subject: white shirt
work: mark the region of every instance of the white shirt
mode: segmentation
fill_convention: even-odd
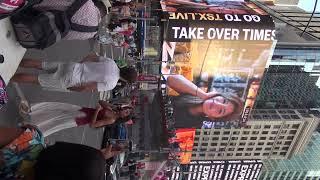
[[[97,62],[91,62],[77,63],[73,72],[77,74],[78,78],[80,79],[80,83],[97,82],[97,90],[100,91],[105,91],[113,89],[117,84],[117,83],[120,78],[120,71],[117,65],[113,60],[109,58],[99,57],[99,61]]]

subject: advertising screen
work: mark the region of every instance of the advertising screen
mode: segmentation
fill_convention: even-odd
[[[189,165],[184,169],[178,167],[174,169],[171,175],[170,180],[177,180],[183,176],[189,180],[199,180],[197,179],[206,180],[257,180],[260,172],[262,168],[263,164],[261,160],[220,160],[222,161],[216,160],[205,160],[201,161],[191,161]]]
[[[162,56],[162,63],[161,72],[166,79],[169,94],[172,98],[176,128],[210,128],[224,124],[245,124],[251,109],[254,104],[267,61],[271,58],[273,50],[275,38],[274,24],[271,17],[262,13],[242,14],[226,14],[211,12],[199,13],[195,10],[189,13],[176,11],[167,13],[167,20],[164,26],[164,38]],[[250,6],[245,2],[234,2],[241,4],[249,10]]]

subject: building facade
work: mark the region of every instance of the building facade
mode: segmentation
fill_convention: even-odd
[[[282,42],[286,41],[291,42],[303,42],[318,41],[320,38],[320,30],[319,21],[320,15],[316,13],[311,20],[310,19],[312,13],[304,11],[303,9],[299,8],[294,0],[286,0],[271,2],[273,1],[258,1],[254,0],[253,2],[262,9],[272,16],[275,22],[278,29],[278,35],[279,33],[278,39]],[[311,3],[310,1],[305,3]],[[310,23],[308,25],[309,19]]]
[[[312,133],[316,128],[319,122],[319,119],[309,114],[304,110],[285,109],[281,110],[266,110],[256,110],[252,113],[250,122],[249,120],[246,127],[236,128],[235,127],[225,128],[197,129],[194,144],[192,155],[192,160],[204,160],[209,159],[214,160],[249,159],[286,159],[291,157],[304,151],[306,145],[310,140]]]
[[[316,76],[309,72],[305,72],[304,67],[297,65],[271,65],[265,72],[264,77],[262,81],[260,90],[255,103],[255,108],[259,109],[264,108],[276,109],[281,108],[320,108],[320,90],[317,85],[319,80],[319,76]]]
[[[291,179],[298,180],[303,180],[320,179],[320,132],[315,132],[312,137],[311,141],[303,154],[299,155],[287,160],[265,160],[264,163],[263,169],[259,177],[260,180],[272,180],[276,179],[283,180],[287,180]]]

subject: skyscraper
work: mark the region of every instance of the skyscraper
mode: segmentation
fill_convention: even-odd
[[[212,160],[221,159],[225,160],[238,159],[286,159],[303,152],[306,145],[309,141],[313,132],[319,123],[319,119],[309,114],[308,114],[306,110],[282,109],[284,110],[255,110],[252,114],[250,119],[247,123],[247,127],[235,128],[221,128],[201,129],[197,129],[194,144],[192,156],[192,160]]]
[[[264,75],[258,97],[257,98],[255,106],[257,108],[268,108],[272,109],[283,108],[320,108],[320,90],[317,83],[319,76],[313,76],[311,72],[306,72],[303,70],[303,66],[295,65],[271,65],[266,71]]]
[[[264,160],[264,166],[259,179],[263,180],[272,179],[279,179],[283,180],[294,179],[294,180],[319,179],[320,177],[320,133],[316,131],[313,135],[311,140],[303,154],[297,155],[290,159],[278,160],[271,160],[273,159]]]

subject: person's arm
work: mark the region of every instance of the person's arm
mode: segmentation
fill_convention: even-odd
[[[100,104],[98,104],[95,111],[93,116],[91,118],[91,122],[90,126],[95,123],[97,122],[98,113],[102,110],[102,106],[101,108]]]
[[[97,91],[97,82],[91,82],[89,83],[84,83],[78,86],[75,86],[67,88],[67,89],[71,91],[84,92],[93,92]]]
[[[116,118],[114,117],[111,117],[103,119],[97,121],[91,122],[90,127],[95,128],[102,127],[104,126],[113,124],[116,120]]]
[[[98,56],[94,53],[90,53],[90,54],[83,58],[80,62],[80,63],[89,62],[98,62],[99,60],[99,56]]]
[[[109,109],[107,110],[114,111],[112,109],[113,105],[105,101],[101,100],[100,99],[98,103],[105,109]]]
[[[169,77],[168,75],[167,82],[168,86],[179,93],[189,94],[193,96],[197,96],[200,98],[204,100],[208,98],[209,94],[209,93],[204,92],[201,88],[198,87],[193,83],[181,75],[170,75]],[[210,94],[212,94],[211,92]]]
[[[106,160],[120,154],[122,152],[120,151],[112,151],[112,145],[109,145],[109,146],[105,148],[100,150]]]

